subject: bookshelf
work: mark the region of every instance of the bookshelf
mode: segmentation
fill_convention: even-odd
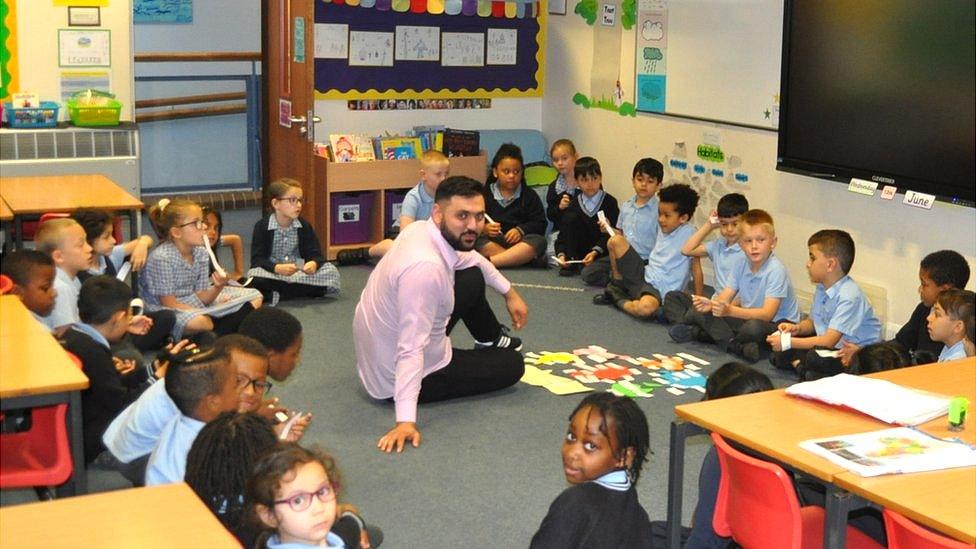
[[[396,160],[380,160],[365,162],[339,163],[331,162],[321,157],[315,157],[314,169],[316,170],[313,221],[327,259],[334,260],[339,250],[373,245],[383,239],[386,222],[386,195],[388,191],[408,189],[419,183],[420,160],[416,159]],[[361,197],[369,212],[368,218],[359,222],[368,224],[366,240],[344,243],[334,243],[336,236],[331,229],[333,203],[338,193],[365,193],[366,197]],[[450,159],[450,174],[467,176],[484,183],[487,172],[487,158],[484,153],[478,156],[464,157],[454,157]]]

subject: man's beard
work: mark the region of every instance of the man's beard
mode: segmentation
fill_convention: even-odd
[[[468,234],[474,235],[476,240],[478,234],[473,231],[466,231],[456,237],[450,233],[445,222],[442,222],[439,226],[439,228],[443,238],[456,250],[461,251],[471,251],[474,247],[474,241],[469,245],[464,244],[461,240],[462,237]]]

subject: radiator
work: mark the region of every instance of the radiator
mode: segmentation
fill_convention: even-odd
[[[46,129],[0,129],[0,176],[14,176],[89,174],[102,174],[109,178],[134,196],[139,197],[141,193],[138,128],[133,124],[126,124],[117,127],[105,128],[88,128],[66,127]]]

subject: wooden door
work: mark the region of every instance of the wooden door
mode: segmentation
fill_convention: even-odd
[[[301,215],[311,222],[323,246],[327,240],[327,228],[324,216],[316,216],[316,188],[313,147],[314,141],[314,58],[313,54],[314,20],[314,0],[264,0],[264,60],[263,65],[265,110],[267,182],[288,176],[301,182],[306,200]]]

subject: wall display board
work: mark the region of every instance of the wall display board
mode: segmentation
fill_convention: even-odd
[[[316,99],[440,98],[537,97],[543,93],[545,17],[537,2],[502,2],[483,0],[415,0],[411,2],[340,3],[334,2],[316,2],[314,38]]]
[[[778,126],[780,70],[783,21],[783,2],[775,0],[756,0],[730,2],[726,0],[639,0],[636,39],[636,62],[635,95],[638,111],[668,114],[755,127],[774,129]]]

